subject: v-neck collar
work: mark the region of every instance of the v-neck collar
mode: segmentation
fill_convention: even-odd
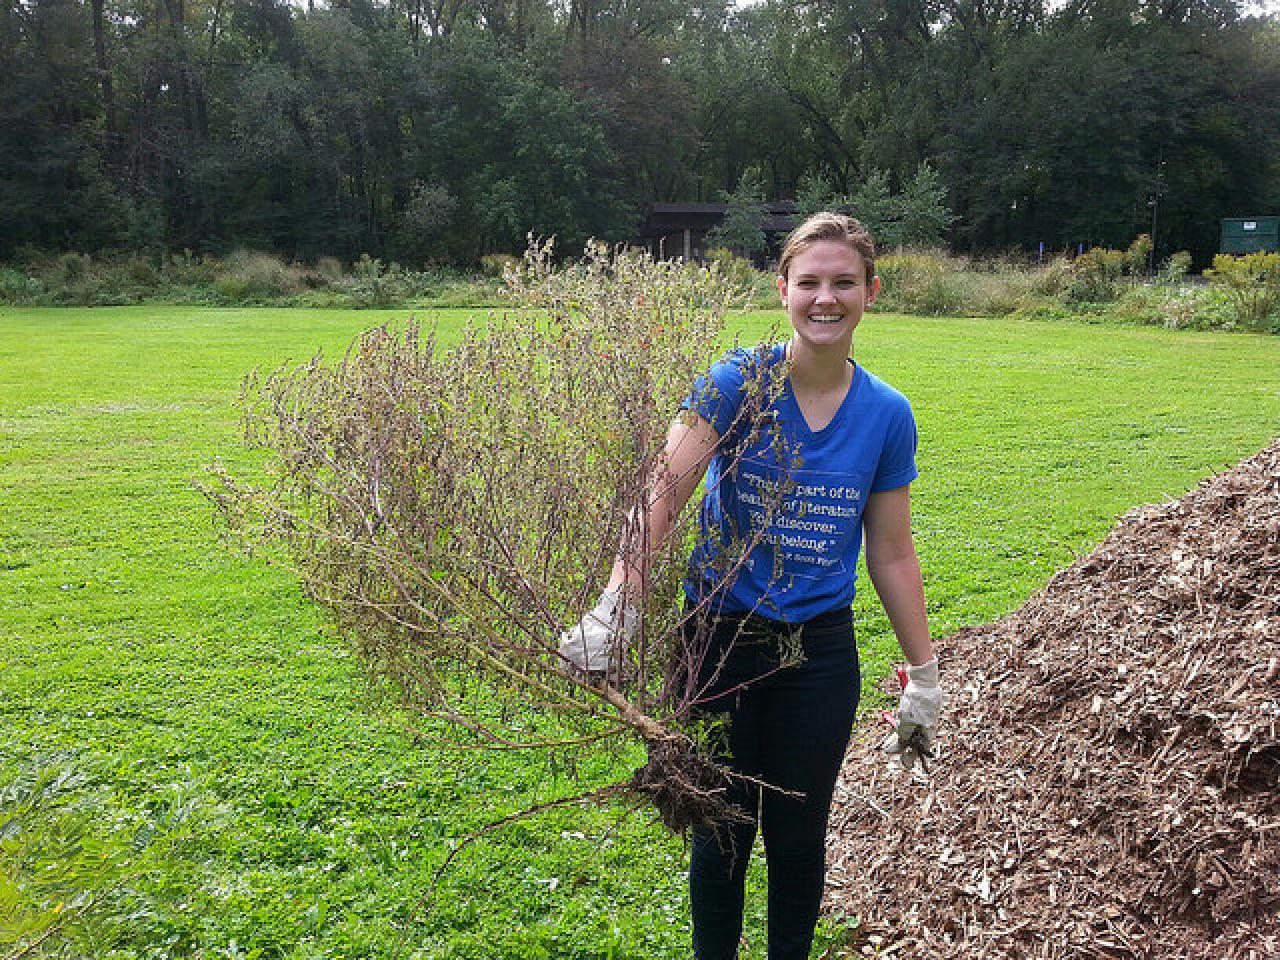
[[[818,437],[827,433],[842,419],[856,394],[863,376],[862,368],[851,358],[847,360],[853,367],[853,372],[848,389],[828,423],[818,430],[813,429],[800,405],[789,375],[785,379],[786,394],[796,413],[798,420],[810,436]],[[786,357],[785,350],[782,358],[785,363]]]

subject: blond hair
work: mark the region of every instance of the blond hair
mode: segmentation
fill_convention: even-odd
[[[844,243],[861,255],[865,265],[866,274],[865,280],[869,283],[875,275],[875,248],[873,238],[865,226],[855,218],[839,213],[823,211],[813,214],[791,231],[784,244],[778,266],[779,274],[785,278],[794,257],[814,243],[829,240]]]

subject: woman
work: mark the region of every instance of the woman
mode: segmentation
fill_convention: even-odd
[[[825,835],[832,793],[856,712],[860,683],[851,612],[858,556],[865,530],[867,569],[910,666],[896,730],[885,743],[908,767],[931,747],[942,697],[927,624],[921,575],[910,526],[909,485],[916,476],[914,420],[906,398],[850,359],[853,333],[878,292],[872,238],[856,219],[819,212],[791,232],[780,257],[778,287],[793,330],[790,340],[763,355],[734,350],[700,379],[667,439],[665,484],[647,518],[646,542],[661,543],[705,472],[708,490],[699,510],[702,533],[684,586],[690,608],[712,613],[710,646],[698,669],[699,710],[727,717],[727,748],[720,758],[737,774],[729,793],[743,818],[692,830],[690,884],[694,955],[699,960],[733,960],[741,935],[745,874],[758,823],[762,829],[768,864],[769,960],[807,959],[823,893]],[[638,619],[627,597],[638,597],[645,558],[620,557],[601,603],[562,639],[561,653],[583,670],[601,669],[618,642],[628,640]],[[780,365],[785,378],[769,409],[777,429],[742,438],[734,430],[754,367]],[[720,545],[748,538],[756,544],[741,562],[727,562]]]

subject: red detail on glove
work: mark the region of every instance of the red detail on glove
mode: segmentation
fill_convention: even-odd
[[[880,718],[883,723],[896,730],[899,724],[899,718],[896,710],[882,710],[880,713]],[[900,686],[900,692],[904,691],[908,683],[908,678],[905,667],[901,665],[896,665],[895,670]]]

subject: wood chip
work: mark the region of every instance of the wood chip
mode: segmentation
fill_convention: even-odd
[[[968,960],[1143,958],[1192,960],[1272,960],[1280,956],[1280,673],[1276,625],[1280,623],[1280,441],[1172,503],[1139,508],[1126,515],[1097,549],[1056,574],[1042,591],[1004,620],[961,631],[938,643],[944,670],[958,693],[940,734],[947,753],[926,784],[908,777],[871,776],[880,763],[872,724],[856,733],[843,775],[852,789],[840,792],[830,818],[828,908],[855,916],[899,957]],[[958,695],[971,680],[974,694]]]

